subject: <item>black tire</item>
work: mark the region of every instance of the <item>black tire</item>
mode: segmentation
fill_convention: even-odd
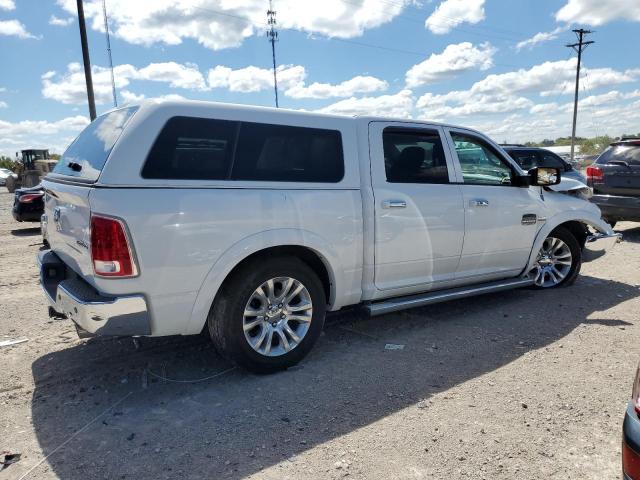
[[[559,282],[550,286],[533,285],[532,288],[537,289],[541,289],[560,288],[568,286],[574,283],[581,269],[582,257],[582,253],[580,245],[575,236],[567,229],[561,226],[559,226],[550,233],[547,238],[551,237],[560,239],[568,246],[571,253],[571,265],[565,277]]]
[[[323,286],[317,275],[307,264],[295,257],[276,257],[267,259],[263,258],[242,267],[233,273],[224,283],[215,299],[207,320],[210,335],[216,349],[223,357],[253,372],[262,374],[280,371],[295,365],[305,357],[314,345],[322,331],[326,312],[326,298]],[[299,344],[286,353],[278,356],[267,356],[254,350],[245,337],[243,325],[244,308],[256,289],[267,281],[277,277],[288,277],[296,279],[304,285],[309,293],[313,307],[309,327]]]

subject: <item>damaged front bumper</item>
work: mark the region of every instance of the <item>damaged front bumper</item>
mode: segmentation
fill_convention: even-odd
[[[589,262],[601,257],[617,243],[622,242],[622,234],[614,232],[612,233],[596,233],[587,236],[584,248],[582,254],[582,262]]]
[[[94,335],[115,336],[139,336],[151,334],[150,317],[145,298],[141,295],[107,296],[101,294],[69,268],[52,250],[46,250],[39,253],[38,258],[38,263],[40,267],[40,283],[54,311],[61,316],[65,316],[74,322],[82,332],[87,332]]]

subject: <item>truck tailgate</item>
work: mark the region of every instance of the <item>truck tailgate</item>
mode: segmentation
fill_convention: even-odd
[[[89,199],[92,189],[89,185],[62,183],[44,180],[42,183],[45,189],[45,213],[47,217],[47,236],[51,248],[68,266],[90,283],[94,285],[90,248],[90,210]]]

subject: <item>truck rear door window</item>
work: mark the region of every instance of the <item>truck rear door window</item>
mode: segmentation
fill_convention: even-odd
[[[439,133],[434,130],[402,129],[392,127],[383,129],[383,143],[386,175],[388,183],[421,183],[444,184],[449,183],[449,177],[446,159]]]
[[[344,176],[344,161],[340,131],[292,126],[186,117],[173,117],[168,121],[151,149],[142,171],[142,178],[155,179],[233,180],[318,182],[339,182]]]
[[[85,128],[63,154],[51,173],[62,175],[76,177],[83,180],[92,182],[96,181],[115,143],[120,136],[125,126],[138,107],[129,107],[112,111],[97,118]]]

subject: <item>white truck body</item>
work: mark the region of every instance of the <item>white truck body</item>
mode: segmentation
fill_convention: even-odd
[[[452,134],[471,135],[501,156],[516,177],[528,175],[495,143],[476,131],[442,124],[369,117],[344,117],[266,108],[184,101],[159,103],[149,102],[128,110],[125,126],[108,132],[109,119],[93,134],[112,146],[101,170],[93,171],[88,163],[80,166],[90,179],[53,173],[42,181],[46,190],[44,227],[52,251],[79,282],[85,282],[97,295],[112,299],[137,298],[138,308],[147,310],[148,330],[128,333],[157,336],[197,334],[203,330],[216,295],[231,272],[247,257],[272,248],[295,246],[310,252],[326,270],[327,310],[337,310],[347,306],[510,279],[525,279],[547,234],[563,223],[578,222],[600,236],[588,240],[603,240],[616,237],[610,226],[601,220],[598,207],[582,199],[537,186],[467,184]],[[344,162],[344,175],[336,182],[142,178],[141,170],[162,129],[175,117],[301,127],[336,131],[340,133]],[[446,183],[392,183],[386,177],[384,130],[401,134],[425,131],[438,134],[446,164]],[[125,223],[138,273],[128,278],[104,278],[96,274],[92,265],[90,219],[92,214],[118,218]],[[80,320],[60,304],[55,284],[47,290],[54,309],[71,317],[85,330],[99,334],[107,317],[99,315],[96,321]]]

